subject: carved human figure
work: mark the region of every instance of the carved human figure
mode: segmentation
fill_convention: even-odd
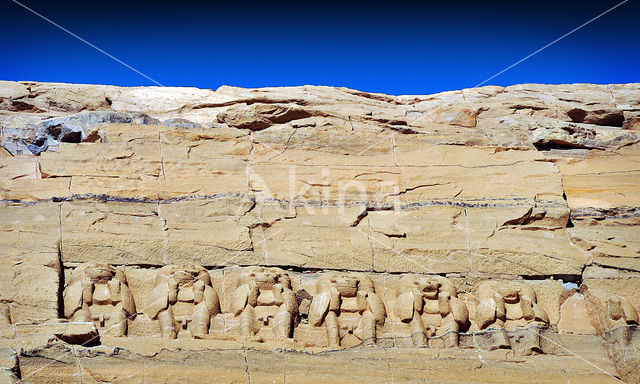
[[[120,269],[105,264],[81,264],[75,268],[68,281],[63,296],[65,317],[74,321],[94,321],[104,334],[116,336],[124,336],[127,332],[128,318],[136,313],[135,304],[124,274]]]
[[[611,321],[616,325],[639,325],[639,317],[637,312],[633,306],[626,299],[619,296],[613,296],[607,299],[606,305],[607,313]]]
[[[404,275],[398,283],[398,290],[399,294],[394,303],[394,312],[401,321],[409,324],[413,345],[419,347],[428,347],[428,338],[441,335],[446,348],[458,346],[460,328],[466,326],[468,319],[468,311],[465,303],[458,299],[456,289],[450,281],[439,276]]]
[[[632,339],[632,330],[625,326],[633,325],[637,325],[640,323],[638,313],[631,303],[625,298],[616,295],[608,298],[605,304],[608,321],[607,327],[609,331],[617,332],[622,337],[618,338],[623,345],[628,345]]]
[[[324,326],[327,334],[329,345],[338,347],[347,335],[354,335],[358,340],[375,343],[377,326],[384,324],[386,316],[386,310],[382,301],[375,291],[373,282],[368,276],[358,273],[350,273],[328,272],[319,277],[317,283],[318,294],[313,297],[309,313],[309,324],[314,327]]]
[[[298,307],[295,294],[292,290],[290,278],[281,268],[252,266],[244,268],[239,275],[233,295],[231,305],[231,311],[234,317],[239,318],[240,332],[241,336],[246,337],[254,336],[264,327],[271,327],[276,338],[291,338],[296,324],[299,318]]]
[[[200,266],[179,266],[171,265],[160,268],[156,277],[155,286],[148,298],[144,313],[150,317],[159,321],[162,337],[176,339],[181,330],[188,330],[193,338],[199,339],[208,336],[211,318],[220,312],[218,295],[212,287],[210,277],[206,269]]]
[[[495,329],[499,331],[493,336],[494,348],[509,348],[510,344],[506,330],[523,330],[516,334],[523,346],[524,354],[530,354],[541,351],[540,346],[540,336],[538,330],[533,328],[523,329],[531,325],[548,325],[549,319],[545,311],[537,302],[536,294],[532,287],[524,282],[512,281],[486,281],[480,284],[477,294],[479,303],[475,311],[475,320],[479,330],[490,329]]]

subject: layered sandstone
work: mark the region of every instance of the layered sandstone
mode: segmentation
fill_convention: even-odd
[[[0,380],[34,382],[222,381],[229,382],[402,382],[406,381],[513,382],[639,382],[640,376],[638,313],[640,301],[640,85],[527,85],[476,88],[424,96],[389,96],[333,87],[237,88],[201,89],[0,82],[0,257],[0,348]]]

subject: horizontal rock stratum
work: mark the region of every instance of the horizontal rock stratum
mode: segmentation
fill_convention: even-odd
[[[420,96],[394,96],[321,86],[246,89],[223,86],[216,91],[192,88],[112,86],[0,81],[0,382],[423,382],[640,382],[640,367],[640,84],[598,85],[591,84],[491,86]]]

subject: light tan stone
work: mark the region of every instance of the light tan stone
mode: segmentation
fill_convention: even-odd
[[[211,266],[216,265],[249,264],[258,263],[261,259],[254,254],[250,230],[251,218],[246,216],[253,206],[253,201],[245,196],[224,195],[208,199],[186,200],[158,205],[159,215],[164,222],[164,233],[166,241],[167,262],[172,263],[200,264]]]
[[[557,163],[562,175],[564,188],[569,206],[576,211],[593,208],[598,209],[609,209],[617,207],[636,207],[640,204],[636,186],[640,178],[640,150],[634,146],[611,152],[606,152],[597,156],[590,156],[583,159],[568,159]]]
[[[341,88],[313,86],[249,89],[222,86],[216,91],[191,88],[104,86],[0,81],[0,270],[0,347],[26,351],[18,360],[24,382],[84,381],[89,382],[175,381],[180,382],[406,382],[418,381],[499,382],[638,382],[639,300],[638,190],[640,85],[559,85],[525,84],[506,87],[490,86],[429,95],[389,96]],[[127,331],[109,335],[101,322],[129,299],[137,306],[126,311]],[[102,264],[97,270],[114,271],[118,278],[105,279],[84,263]],[[85,348],[76,343],[99,334],[101,345]],[[65,313],[71,320],[89,312],[89,323],[61,323]],[[55,135],[54,123],[73,134]],[[86,303],[76,306],[78,286]],[[154,298],[167,304],[152,312]],[[136,124],[104,124],[125,119]]]
[[[595,220],[588,218],[581,220],[574,220],[575,226],[567,229],[570,240],[580,249],[589,253],[594,263],[601,266],[618,268],[623,270],[640,271],[640,243],[637,234],[640,230],[640,223],[636,218],[626,219],[622,217],[618,219]]]
[[[59,215],[60,208],[58,203],[37,203],[32,205],[3,203],[0,207],[0,245],[1,265],[0,272],[3,276],[0,285],[0,298],[9,303],[12,323],[42,319],[56,318],[58,314],[58,290],[60,267],[58,248],[60,233]]]
[[[295,216],[278,220],[266,228],[257,227],[252,230],[253,247],[256,256],[263,265],[292,266],[310,268],[344,268],[356,270],[372,270],[373,254],[368,232],[351,226],[363,208],[346,209],[308,206],[295,208]]]
[[[115,203],[86,201],[63,203],[61,209],[62,241],[61,248],[63,262],[79,263],[86,262],[93,262],[100,263],[108,260],[111,264],[161,264],[168,261],[168,257],[165,251],[163,223],[158,214],[158,205],[150,203],[137,203],[119,202]]]
[[[558,329],[561,331],[575,333],[584,333],[595,334],[595,329],[592,323],[592,321],[587,308],[587,304],[584,297],[576,294],[565,301],[561,308],[560,320],[558,324]]]

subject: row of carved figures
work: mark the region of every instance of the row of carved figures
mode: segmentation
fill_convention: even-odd
[[[293,338],[296,331],[305,332],[322,331],[322,337],[328,345],[339,346],[361,341],[375,341],[379,331],[388,320],[403,326],[415,347],[426,347],[432,338],[439,338],[447,348],[458,346],[460,333],[467,331],[472,321],[476,331],[493,330],[491,343],[499,347],[509,347],[508,329],[524,329],[549,326],[549,316],[538,303],[535,291],[523,281],[486,281],[480,284],[475,296],[477,304],[471,319],[466,303],[458,297],[456,288],[448,279],[439,276],[403,275],[396,285],[397,296],[385,305],[370,277],[363,273],[349,272],[322,272],[316,280],[316,291],[313,296],[305,292],[293,292],[290,276],[283,269],[257,266],[243,268],[237,276],[228,311],[222,313],[218,295],[205,268],[196,266],[165,266],[158,270],[154,285],[140,313],[158,323],[163,338],[176,338],[182,331],[187,332],[194,338],[206,338],[218,316],[224,316],[224,324],[235,324],[236,333],[242,337],[256,336],[264,327],[270,329],[274,338]],[[125,274],[121,269],[107,265],[83,264],[75,268],[67,282],[64,293],[64,311],[66,318],[75,321],[95,321],[99,328],[108,328],[112,335],[123,336],[127,334],[127,320],[138,314]],[[629,324],[638,323],[637,311],[627,302],[616,297],[609,305],[612,317],[623,318]],[[524,337],[529,339],[527,349],[534,350],[539,347],[538,336],[535,332]]]

